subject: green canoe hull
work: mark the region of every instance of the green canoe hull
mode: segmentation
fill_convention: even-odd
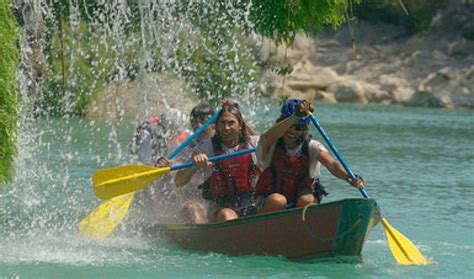
[[[352,256],[356,257],[360,256],[364,244],[372,227],[376,225],[380,218],[380,212],[374,199],[345,199],[343,200],[300,208],[264,214],[259,214],[225,222],[196,225],[188,224],[178,224],[156,225],[147,230],[153,236],[161,234],[171,241],[186,249],[205,252],[216,252],[232,256],[247,255],[282,256],[291,259],[311,259],[325,257]]]

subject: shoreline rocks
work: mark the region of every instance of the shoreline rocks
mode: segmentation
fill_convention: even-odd
[[[261,44],[260,57],[265,64],[271,66],[262,70],[261,81],[262,94],[278,100],[283,97],[307,98],[330,102],[346,102],[392,104],[399,104],[409,106],[420,106],[450,108],[474,108],[474,41],[466,39],[462,33],[457,33],[440,26],[428,32],[405,36],[402,27],[379,24],[375,25],[364,22],[354,25],[355,48],[352,47],[350,33],[347,27],[343,27],[337,31],[326,30],[317,38],[310,38],[303,35],[297,35],[293,48],[283,45],[277,46],[266,40]],[[294,68],[292,73],[286,76],[277,75],[274,70],[291,63]]]
[[[324,30],[318,37],[296,36],[292,48],[284,45],[276,46],[269,38],[256,43],[262,65],[266,65],[261,70],[259,86],[262,95],[278,100],[284,97],[303,98],[331,103],[345,102],[368,103],[375,103],[387,105],[396,104],[410,106],[474,109],[474,36],[469,35],[469,28],[474,20],[474,3],[460,2],[451,5],[435,18],[430,31],[407,35],[403,27],[385,24],[371,24],[362,20],[352,26],[353,38],[348,27],[344,26],[336,31],[330,29]],[[186,82],[158,73],[151,73],[132,81],[108,85],[93,104],[89,106],[87,116],[94,117],[141,119],[155,115],[165,110],[189,111],[196,102],[186,93]],[[292,65],[293,71],[285,76],[277,74],[278,70]]]

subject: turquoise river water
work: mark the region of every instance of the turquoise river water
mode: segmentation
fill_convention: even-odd
[[[93,194],[90,178],[94,170],[126,163],[131,158],[126,147],[134,128],[134,124],[75,119],[39,119],[22,137],[15,183],[0,190],[0,278],[263,278],[474,278],[474,112],[467,111],[418,108],[346,105],[321,105],[316,111],[319,121],[353,170],[364,177],[369,195],[376,199],[388,221],[398,230],[414,242],[424,255],[434,262],[428,266],[400,266],[392,259],[381,224],[375,227],[363,249],[361,261],[351,262],[334,260],[311,262],[292,262],[280,257],[231,257],[214,253],[198,253],[182,250],[159,238],[153,242],[130,235],[116,234],[102,242],[85,239],[79,232],[77,225],[100,202]],[[341,181],[334,180],[327,171],[323,171],[323,182],[330,194],[325,201],[361,196],[358,192]],[[268,127],[277,114],[276,106],[256,117],[249,117],[261,132]],[[316,130],[311,128],[315,138],[322,141]]]

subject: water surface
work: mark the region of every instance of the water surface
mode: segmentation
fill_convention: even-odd
[[[128,123],[112,123],[79,119],[39,119],[27,138],[23,138],[15,184],[0,191],[0,278],[83,278],[87,277],[116,278],[169,278],[173,277],[202,278],[292,278],[345,278],[349,276],[364,278],[472,278],[474,274],[474,219],[473,215],[474,191],[474,113],[470,111],[459,111],[419,108],[321,104],[317,108],[318,119],[354,172],[364,177],[369,195],[376,199],[389,222],[417,245],[423,254],[435,263],[429,266],[400,266],[392,259],[384,234],[383,226],[379,225],[372,231],[362,253],[362,259],[357,262],[323,261],[310,263],[291,262],[279,257],[230,257],[213,253],[198,253],[182,250],[160,239],[152,243],[133,235],[117,234],[102,242],[89,241],[79,234],[77,224],[100,202],[93,194],[90,178],[94,170],[121,164],[131,160],[126,147],[135,125]],[[357,197],[360,193],[324,170],[322,181],[330,193],[325,201]],[[249,109],[245,113],[261,132],[277,117],[277,106],[272,106],[257,116]],[[312,133],[316,139],[322,140],[313,127]]]

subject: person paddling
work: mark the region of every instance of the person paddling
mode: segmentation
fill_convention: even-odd
[[[239,105],[229,100],[224,100],[222,104],[222,110],[216,121],[216,135],[210,139],[204,140],[197,146],[194,154],[191,159],[197,167],[179,171],[175,177],[176,186],[180,187],[189,183],[197,172],[208,178],[201,186],[203,197],[213,202],[209,212],[208,219],[219,221],[225,221],[248,215],[256,212],[254,196],[256,182],[260,173],[255,154],[248,154],[218,161],[213,164],[208,161],[209,157],[256,147],[259,137],[254,129],[246,123],[241,114]],[[196,208],[187,207],[189,222],[200,223],[207,221],[202,218],[198,220],[194,219]]]
[[[214,111],[209,104],[204,102],[197,105],[191,110],[189,119],[192,129],[192,133],[188,128],[182,131],[176,135],[171,138],[170,143],[173,149],[179,145],[187,139],[191,134],[197,130],[202,126],[214,115]],[[198,145],[205,139],[212,138],[215,134],[215,125],[216,124],[212,123],[200,134],[175,156],[174,164],[180,164],[184,162],[192,155],[195,148]],[[156,161],[155,166],[160,167],[167,166],[171,166],[171,162],[169,162],[165,157],[161,157]]]
[[[174,131],[178,130],[178,125],[172,121],[170,116],[163,114],[156,117],[151,117],[141,123],[137,128],[128,145],[130,151],[135,157],[136,161],[145,164],[160,166],[167,165],[166,161],[158,162],[165,157],[159,157],[169,152],[187,139],[193,132],[187,128],[176,134],[172,135]],[[195,131],[206,122],[215,113],[208,103],[200,103],[191,109],[189,121],[193,131]],[[212,137],[215,132],[215,125],[213,123],[178,154],[175,160],[179,162],[188,159],[191,154],[192,149],[203,139]]]
[[[257,149],[257,155],[260,164],[264,169],[256,187],[256,191],[259,197],[265,197],[264,204],[260,206],[259,213],[265,213],[284,209],[288,207],[303,207],[312,203],[320,203],[323,196],[327,194],[320,182],[320,167],[322,163],[335,177],[345,180],[355,187],[362,188],[364,183],[361,177],[357,176],[355,180],[351,179],[340,163],[332,157],[324,145],[308,136],[308,128],[309,120],[306,116],[308,112],[315,111],[310,101],[295,99],[289,99],[281,108],[281,114],[274,125],[261,136]]]
[[[184,201],[178,205],[180,209],[179,215],[179,219],[189,222],[196,223],[207,223],[207,213],[206,208],[208,205],[207,201],[203,199],[198,188],[207,178],[202,175],[197,175],[189,182],[190,187],[179,188],[173,187],[172,192],[175,194],[174,201]],[[172,162],[168,161],[165,157],[161,157],[156,161],[155,166],[160,167],[170,167],[173,165],[185,163],[192,155],[195,149],[203,140],[211,138],[215,135],[215,123],[212,123],[200,134],[183,149],[175,158]],[[190,117],[190,123],[194,133],[209,120],[215,113],[209,104],[205,103],[200,103],[191,110]],[[177,146],[187,139],[192,134],[188,130],[184,130],[170,140],[171,145],[175,147]],[[174,180],[174,178],[170,176],[170,179]]]
[[[137,192],[136,198],[134,200],[133,211],[135,215],[135,219],[141,220],[146,223],[161,221],[176,222],[177,219],[188,219],[183,217],[182,209],[185,204],[189,204],[195,207],[197,212],[201,215],[205,215],[205,210],[200,204],[204,202],[197,187],[205,180],[198,177],[192,180],[195,187],[188,187],[184,189],[177,189],[174,185],[174,173],[167,173],[151,186]],[[172,161],[168,161],[165,157],[158,157],[161,155],[166,154],[177,147],[191,135],[190,129],[185,129],[174,136],[170,138],[171,131],[176,129],[163,115],[159,118],[151,118],[140,125],[135,134],[132,144],[139,143],[135,147],[136,152],[139,156],[140,161],[158,167],[171,167],[172,165],[184,163],[193,153],[194,148],[204,139],[212,137],[215,133],[215,125],[211,124],[184,148],[176,156]],[[189,119],[191,127],[194,132],[209,120],[215,113],[208,103],[201,103],[192,108]]]
[[[151,117],[141,123],[136,129],[128,145],[128,147],[135,160],[143,164],[153,165],[158,155],[167,153],[168,140],[167,135],[169,134],[168,131],[173,129],[172,124],[163,115],[155,117]]]

